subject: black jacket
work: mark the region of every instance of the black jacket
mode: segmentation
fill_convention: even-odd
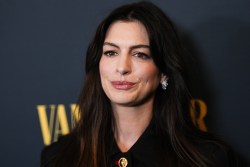
[[[163,167],[170,166],[172,167],[187,166],[179,161],[176,157],[174,152],[168,141],[168,136],[156,133],[151,123],[148,128],[144,132],[134,145],[125,153],[122,153],[117,146],[114,139],[110,143],[110,151],[106,154],[108,154],[108,162],[101,162],[104,163],[108,163],[108,167],[118,167],[119,163],[123,162],[127,163],[127,167]],[[237,167],[237,160],[233,153],[230,149],[224,149],[218,145],[209,143],[204,144],[201,143],[197,145],[201,150],[208,160],[209,159],[212,163],[207,167]],[[51,167],[57,155],[67,143],[63,136],[59,141],[51,145],[44,148],[41,155],[41,167]],[[172,162],[168,160],[172,158]]]

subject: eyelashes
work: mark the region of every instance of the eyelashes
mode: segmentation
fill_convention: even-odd
[[[116,56],[119,54],[114,51],[106,51],[102,53],[104,54],[104,55],[109,57]]]
[[[132,55],[134,56],[144,60],[151,59],[151,56],[145,53],[141,52],[136,52]]]
[[[133,57],[144,60],[152,59],[152,57],[150,55],[143,52],[135,52],[131,53],[131,56],[135,56]],[[108,57],[112,57],[120,55],[115,51],[111,50],[107,50],[109,51],[104,51],[103,54],[104,55]]]

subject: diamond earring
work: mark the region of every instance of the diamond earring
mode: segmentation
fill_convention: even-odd
[[[168,85],[167,79],[163,80],[161,83],[163,91],[164,90],[166,90]]]

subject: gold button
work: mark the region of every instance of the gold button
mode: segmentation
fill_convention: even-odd
[[[128,162],[126,158],[123,157],[119,159],[118,164],[119,167],[126,167],[128,164]]]

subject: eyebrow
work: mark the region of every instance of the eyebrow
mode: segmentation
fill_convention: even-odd
[[[150,49],[150,46],[149,45],[139,44],[138,45],[134,45],[129,48],[131,49],[144,48],[146,48]],[[113,43],[109,42],[104,42],[103,46],[108,45],[114,47],[119,48],[119,46]]]

